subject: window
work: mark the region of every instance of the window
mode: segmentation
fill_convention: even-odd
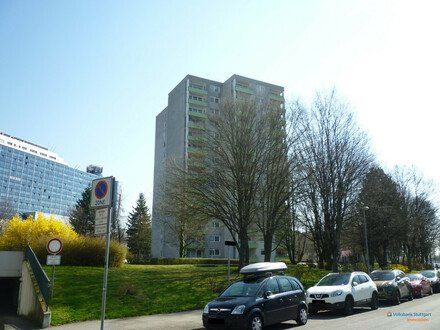
[[[285,292],[292,291],[292,286],[288,279],[286,278],[279,278],[279,283],[281,288],[281,292]]]
[[[220,87],[212,85],[210,85],[209,88],[210,91],[213,92],[219,93],[220,91]]]
[[[255,88],[257,93],[261,94],[265,92],[265,87],[260,85],[256,85],[256,86]]]
[[[195,108],[191,107],[189,107],[189,111],[200,113],[204,113],[206,112],[202,109]]]
[[[219,228],[220,227],[220,223],[218,222],[212,222],[211,226],[214,228]]]
[[[270,291],[274,294],[281,292],[279,290],[279,289],[277,281],[273,278],[274,279],[269,279],[266,286],[267,290],[265,291]]]
[[[210,242],[219,242],[220,240],[220,236],[216,235],[211,235],[210,238]]]
[[[357,282],[359,285],[361,282],[360,278],[357,274],[353,279],[352,283]]]
[[[220,250],[218,249],[210,249],[210,256],[219,256],[220,254]]]
[[[361,283],[365,283],[369,281],[369,279],[364,275],[359,275],[359,277],[361,281]]]
[[[192,83],[191,84],[190,82],[189,87],[200,89],[203,90],[205,89],[204,86],[198,84]]]
[[[219,103],[219,98],[215,97],[210,97],[210,102],[215,103]]]
[[[299,284],[294,280],[293,279],[289,279],[291,284],[293,288],[293,290],[300,290],[301,288]]]
[[[191,95],[189,95],[189,99],[200,101],[204,101],[202,97],[195,96]]]

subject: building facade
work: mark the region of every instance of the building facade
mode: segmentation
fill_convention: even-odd
[[[0,192],[1,208],[20,215],[34,214],[38,212],[52,214],[64,221],[68,218],[70,211],[81,197],[83,191],[90,185],[93,180],[101,177],[102,168],[90,165],[87,172],[70,167],[61,157],[45,148],[0,132]]]
[[[166,162],[171,159],[183,159],[188,169],[192,172],[197,171],[198,161],[205,156],[204,148],[208,139],[210,123],[209,117],[219,112],[219,106],[222,99],[230,99],[254,102],[258,107],[258,104],[269,104],[284,107],[284,88],[279,86],[237,75],[233,75],[223,83],[194,76],[188,75],[168,94],[168,106],[156,117],[155,158],[152,227],[152,257],[178,257],[178,249],[175,245],[168,243],[174,239],[169,239],[171,234],[165,224],[164,215],[161,214],[158,206],[166,196],[160,192],[166,176]],[[205,241],[186,251],[188,257],[204,257],[227,258],[229,246],[225,246],[225,241],[231,240],[230,234],[220,221],[210,221]],[[249,242],[251,261],[260,261],[264,259],[263,244],[259,241]],[[236,249],[232,249],[231,257],[237,257]]]

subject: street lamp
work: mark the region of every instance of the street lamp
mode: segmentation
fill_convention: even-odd
[[[368,275],[370,273],[369,256],[369,251],[367,237],[367,231],[366,220],[365,211],[369,209],[369,207],[367,206],[365,206],[361,209],[363,210],[364,226],[364,233],[366,249],[366,257],[367,271]]]

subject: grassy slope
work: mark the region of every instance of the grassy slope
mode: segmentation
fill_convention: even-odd
[[[205,304],[218,295],[219,291],[227,285],[227,266],[204,267],[195,265],[177,265],[169,266],[147,265],[125,265],[121,268],[109,268],[106,307],[106,318],[114,318],[165,313],[204,308]],[[58,325],[67,323],[101,318],[101,309],[103,286],[104,269],[99,267],[87,267],[55,266],[55,275],[54,297],[50,304],[50,308],[52,312],[52,325]],[[290,266],[285,275],[297,276],[307,288],[315,283],[329,271],[319,270],[310,270]],[[236,269],[231,269],[231,281],[241,278]],[[52,267],[43,267],[50,278],[52,274]]]

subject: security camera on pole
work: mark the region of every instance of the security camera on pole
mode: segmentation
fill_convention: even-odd
[[[104,328],[107,283],[109,256],[110,234],[110,228],[113,200],[113,190],[115,180],[114,177],[108,177],[97,179],[92,181],[91,207],[95,209],[95,236],[106,235],[105,267],[104,278],[102,304],[101,319],[101,330]]]

